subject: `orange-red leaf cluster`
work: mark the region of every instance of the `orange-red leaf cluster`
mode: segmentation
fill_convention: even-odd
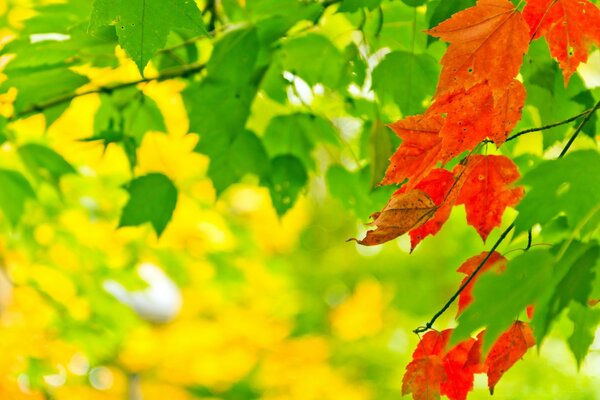
[[[473,389],[474,373],[487,373],[489,391],[493,393],[495,386],[506,371],[528,351],[535,343],[532,330],[526,322],[515,321],[511,327],[498,338],[484,361],[482,354],[483,342],[485,335],[484,330],[475,338],[470,338],[447,350],[449,339],[452,333],[451,329],[440,332],[430,331],[425,334],[413,354],[412,360],[407,366],[403,381],[402,391],[403,395],[411,394],[414,400],[428,400],[439,399],[441,395],[445,395],[451,400],[466,400],[468,393]]]

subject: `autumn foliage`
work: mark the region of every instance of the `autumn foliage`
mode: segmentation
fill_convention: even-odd
[[[426,237],[438,233],[449,217],[453,206],[464,205],[468,224],[472,226],[484,242],[493,229],[500,226],[505,209],[516,206],[525,194],[523,188],[513,186],[520,176],[516,165],[510,158],[500,155],[477,154],[484,144],[493,143],[500,148],[520,119],[526,96],[525,86],[517,79],[523,60],[532,39],[545,38],[563,73],[565,85],[580,63],[585,62],[592,43],[600,46],[600,10],[586,0],[529,0],[521,13],[509,0],[479,0],[475,6],[457,13],[426,33],[450,43],[441,61],[442,67],[437,89],[430,106],[422,115],[408,116],[391,124],[390,128],[403,140],[393,155],[381,184],[402,184],[381,212],[373,215],[374,228],[358,243],[365,245],[377,245],[409,232],[412,250]],[[535,344],[533,332],[526,322],[516,321],[493,344],[487,354],[482,353],[485,332],[450,347],[452,330],[428,331],[422,338],[406,371],[403,382],[403,394],[412,393],[414,399],[438,399],[442,394],[452,399],[464,399],[472,388],[474,373],[487,373],[489,388],[492,393],[501,376]],[[477,274],[490,269],[501,274],[506,267],[506,259],[498,253],[485,252],[466,261],[457,271],[466,274],[459,290],[459,314],[472,302],[471,291]],[[443,167],[460,155],[460,161],[451,170]]]

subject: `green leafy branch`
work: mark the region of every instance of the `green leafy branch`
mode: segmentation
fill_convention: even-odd
[[[146,77],[136,80],[109,85],[99,86],[95,88],[79,92],[68,93],[50,100],[40,103],[32,105],[26,109],[16,113],[7,119],[11,122],[33,114],[42,112],[56,106],[68,103],[76,98],[92,94],[104,93],[109,94],[115,91],[125,89],[143,83],[155,81],[162,81],[177,78],[185,78],[198,73],[205,69],[205,64],[190,64],[168,70],[154,77]]]

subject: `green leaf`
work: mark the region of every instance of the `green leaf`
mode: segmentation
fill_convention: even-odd
[[[301,78],[311,86],[320,83],[331,88],[337,88],[342,80],[342,73],[345,67],[345,61],[341,53],[328,39],[321,35],[315,34],[309,34],[289,40],[283,45],[277,56],[277,61],[280,66],[282,71],[287,71]]]
[[[161,235],[171,218],[176,205],[178,194],[177,189],[168,177],[160,173],[152,173],[137,178],[131,181],[125,188],[129,194],[129,200],[125,206],[118,227],[135,226],[148,222],[152,224],[157,236]]]
[[[426,0],[402,0],[402,2],[409,6],[414,7],[419,7],[423,5],[428,1]]]
[[[569,307],[568,317],[573,323],[573,332],[567,341],[571,350],[577,361],[578,367],[580,367],[582,362],[587,354],[589,349],[595,338],[595,332],[600,322],[600,310],[575,302],[572,302]]]
[[[396,51],[386,55],[379,65],[373,70],[373,89],[380,100],[385,103],[396,103],[404,115],[411,115],[421,113],[425,108],[422,102],[435,91],[436,83],[432,77],[439,75],[439,66],[434,58],[426,54],[413,54],[402,51]]]
[[[97,32],[101,27],[114,24],[120,44],[137,65],[141,74],[149,61],[159,49],[163,48],[171,31],[178,29],[188,30],[196,34],[201,34],[206,32],[199,9],[193,0],[172,0],[167,4],[161,0],[94,0],[93,9],[89,28],[92,33]]]
[[[1,190],[0,199],[0,207],[8,220],[13,227],[17,225],[23,213],[26,200],[35,198],[35,194],[29,182],[18,172],[10,170],[0,169],[0,186]]]
[[[586,306],[595,276],[595,269],[600,248],[597,244],[583,244],[574,240],[568,247],[562,257],[554,263],[552,281],[548,282],[549,290],[544,297],[540,298],[536,304],[536,309],[531,323],[536,337],[536,342],[540,345],[548,332],[552,323],[572,300]]]
[[[302,161],[304,165],[307,169],[314,170],[316,165],[311,153],[318,142],[324,142],[332,144],[337,144],[337,134],[335,129],[330,122],[322,118],[312,114],[296,113],[297,114],[277,116],[271,119],[265,131],[263,141],[268,153],[271,157],[282,154],[292,154]]]
[[[36,177],[46,179],[57,185],[61,177],[67,174],[76,173],[76,170],[59,154],[50,148],[46,146],[31,143],[23,146],[19,147],[18,152],[25,165],[32,174]]]
[[[371,188],[371,167],[368,165],[357,171],[352,172],[339,165],[333,165],[327,170],[326,179],[327,186],[332,196],[338,199],[347,209],[352,210],[360,219],[366,219],[374,210],[381,209],[389,199],[390,195],[396,188],[390,186],[386,187]]]
[[[362,8],[366,8],[369,10],[373,10],[379,6],[382,0],[342,0],[341,4],[338,10],[340,12],[354,12],[359,10]]]
[[[189,85],[183,93],[184,100],[190,123],[190,131],[197,133],[201,137],[195,150],[211,157],[218,157],[229,151],[232,142],[237,135],[243,131],[250,112],[250,107],[257,91],[257,87],[254,81],[254,73],[253,66],[259,51],[259,44],[256,30],[251,27],[245,27],[228,33],[215,44],[215,49],[207,67],[208,76],[199,82]]]
[[[222,193],[228,186],[239,181],[243,177],[247,174],[253,174],[259,177],[263,177],[267,173],[269,166],[269,159],[262,142],[253,132],[247,130],[243,130],[234,138],[226,152],[223,152],[211,157],[208,173],[218,194]]]
[[[579,227],[583,233],[597,226],[599,215],[600,191],[594,189],[600,187],[600,176],[594,167],[600,165],[600,154],[595,151],[577,151],[569,154],[563,158],[544,162],[529,172],[519,182],[529,187],[524,198],[516,208],[519,214],[515,222],[516,234],[526,231],[538,223],[543,225],[561,212],[565,212],[572,229]]]
[[[273,205],[278,215],[280,216],[286,213],[295,203],[300,192],[304,187],[309,179],[305,168],[303,164],[297,157],[290,155],[281,155],[272,159],[270,165],[270,172],[267,177],[263,180],[263,184],[269,188]]]
[[[506,270],[502,274],[484,273],[479,277],[474,287],[473,294],[474,300],[458,318],[458,325],[452,336],[452,342],[457,343],[461,340],[468,337],[478,328],[487,327],[484,351],[486,353],[499,336],[507,329],[527,306],[535,303],[538,298],[548,291],[548,283],[552,281],[553,267],[553,255],[547,250],[531,250],[518,256],[509,262]]]

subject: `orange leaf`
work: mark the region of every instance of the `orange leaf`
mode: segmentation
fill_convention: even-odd
[[[430,331],[425,334],[414,352],[412,362],[408,364],[403,380],[403,395],[413,393],[413,399],[439,399],[441,394],[445,395],[452,400],[464,400],[473,387],[473,381],[474,369],[464,367],[469,359],[473,346],[478,342],[471,338],[458,344],[446,352],[446,349],[452,330],[448,329],[441,332]]]
[[[600,47],[600,10],[593,4],[586,0],[529,0],[523,11],[523,16],[534,34],[534,38],[545,36],[549,46],[551,55],[557,59],[562,70],[566,87],[570,77],[577,69],[580,63],[586,63],[592,43]]]
[[[516,205],[524,193],[523,188],[510,188],[509,185],[518,179],[519,175],[516,165],[508,158],[504,156],[493,156],[476,155],[468,158],[466,165],[458,164],[454,171],[455,175],[460,176],[461,185],[456,204],[465,204],[468,224],[474,227],[484,241],[494,227],[500,226],[503,213],[507,207]]]
[[[487,80],[493,88],[506,86],[518,73],[525,53],[529,43],[529,28],[521,14],[509,0],[479,0],[475,6],[455,14],[449,19],[427,32],[451,44],[441,61],[443,67],[437,90],[437,95],[463,88],[469,88],[480,82]]]
[[[356,241],[360,244],[370,246],[384,243],[404,234],[405,233],[422,225],[434,214],[437,209],[436,205],[426,193],[420,190],[413,190],[407,193],[394,193],[389,201],[382,211],[372,215],[373,220],[372,225],[376,225],[376,229],[368,231],[366,236],[363,240],[350,239]]]
[[[402,391],[402,395],[413,394],[413,399],[418,400],[436,400],[440,398],[440,382],[447,379],[446,373],[440,356],[429,356],[412,361],[406,368],[406,372],[403,378]]]
[[[489,137],[499,146],[504,143],[509,133],[521,118],[522,109],[524,105],[526,94],[523,84],[517,80],[513,80],[504,88],[496,88],[492,90],[486,82],[480,83],[467,90],[462,89],[438,97],[427,113],[446,114],[445,123],[438,134],[442,140],[442,149],[440,157],[441,162],[447,162],[457,155],[464,151],[472,149],[483,140]]]
[[[492,347],[487,357],[485,362],[488,368],[488,386],[491,394],[493,394],[496,384],[506,371],[527,352],[527,350],[535,344],[533,332],[527,323],[520,321],[515,321],[509,329],[499,337]]]
[[[450,171],[439,168],[431,171],[421,182],[416,185],[416,189],[421,190],[428,194],[434,203],[439,207],[433,216],[423,225],[409,232],[411,239],[411,252],[426,236],[437,234],[449,217],[454,203],[453,195],[448,196],[448,192],[453,186],[455,182],[454,176]]]
[[[439,133],[442,140],[442,148],[440,158],[443,163],[447,162],[464,151],[472,149],[491,133],[492,117],[494,113],[492,92],[485,82],[476,85],[467,90],[461,89],[455,92],[440,96],[431,107],[429,112],[447,115],[445,122]]]
[[[412,393],[415,400],[427,400],[440,398],[440,384],[448,378],[442,362],[445,347],[451,334],[451,330],[446,330],[441,332],[434,331],[430,331],[425,334],[417,346],[413,354],[413,360],[407,365],[405,374],[403,378],[402,393],[404,395]]]
[[[479,276],[484,272],[493,268],[498,273],[502,272],[506,267],[507,260],[499,253],[494,251],[482,267],[479,272],[463,290],[459,295],[457,315],[461,314],[464,309],[472,302],[472,289]],[[478,255],[470,258],[463,263],[456,271],[467,275],[461,282],[460,287],[462,287],[469,277],[476,269],[489,252],[485,251]]]
[[[411,189],[417,183],[433,169],[438,161],[438,158],[441,147],[441,140],[438,133],[443,125],[444,120],[441,116],[425,114],[425,115],[410,116],[404,119],[389,125],[403,141],[390,159],[390,164],[382,181],[381,184],[402,183],[405,179],[409,179],[407,189]]]

